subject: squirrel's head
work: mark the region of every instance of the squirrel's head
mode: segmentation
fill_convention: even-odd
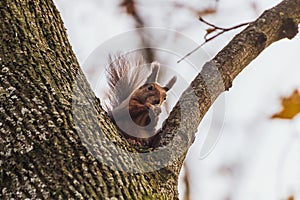
[[[159,70],[159,63],[155,62],[154,61],[151,65],[151,70],[152,70],[149,76],[148,76],[145,84],[139,88],[135,90],[130,99],[140,102],[141,104],[145,104],[155,106],[160,106],[166,99],[167,94],[166,96],[167,91],[171,89],[175,83],[176,79],[175,75],[165,86],[160,86],[160,85],[156,83],[157,77]]]
[[[136,90],[133,94],[131,98],[132,100],[136,100],[142,104],[150,104],[155,106],[156,105],[161,105],[166,98],[166,92],[167,92],[164,87],[162,87],[156,83],[149,83],[145,84]]]

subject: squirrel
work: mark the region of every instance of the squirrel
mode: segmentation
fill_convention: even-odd
[[[110,56],[109,59],[109,63],[106,76],[108,85],[108,90],[107,94],[108,98],[108,105],[107,103],[108,114],[111,119],[117,126],[120,131],[130,143],[148,145],[156,132],[156,128],[163,103],[166,99],[168,91],[172,88],[176,81],[176,76],[172,77],[165,86],[162,86],[157,83],[157,78],[159,71],[161,65],[157,62],[152,62],[150,66],[150,73],[149,69],[142,57],[139,55],[132,56],[124,55]]]

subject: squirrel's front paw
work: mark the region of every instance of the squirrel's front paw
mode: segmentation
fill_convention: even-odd
[[[156,106],[152,105],[150,108],[150,111],[149,109],[151,119],[158,117],[159,115],[162,111],[160,106]]]
[[[151,121],[149,125],[151,126],[149,127],[155,127],[157,124],[159,117],[160,112],[161,114],[161,108],[158,106],[151,106],[149,110],[149,116]]]
[[[160,106],[159,106],[152,106],[154,107],[150,109],[154,111],[153,112],[157,117],[162,111]]]

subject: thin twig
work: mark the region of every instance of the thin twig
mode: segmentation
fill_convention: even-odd
[[[194,49],[188,53],[176,62],[179,63],[186,58],[198,50],[205,44],[217,37],[226,32],[229,31],[236,29],[249,24],[251,22],[248,22],[233,26],[234,27],[227,28],[219,27],[213,24],[208,22],[201,17],[200,16],[199,20],[212,28],[206,30],[206,35],[205,33],[204,40],[206,40]],[[215,35],[209,38],[208,37],[209,35],[217,30],[221,30],[221,32],[219,32]]]
[[[251,22],[248,22],[240,24],[234,26],[229,28],[225,28],[219,27],[208,22],[201,17],[200,16],[199,20],[204,23],[216,29],[217,30],[229,31],[232,30],[236,29],[249,24]]]

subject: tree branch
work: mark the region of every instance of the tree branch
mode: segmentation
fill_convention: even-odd
[[[182,95],[166,121],[160,133],[160,137],[158,147],[169,146],[170,151],[167,151],[165,156],[171,159],[178,157],[178,154],[182,153],[184,154],[193,141],[194,136],[197,131],[198,126],[203,117],[215,100],[221,93],[230,88],[235,77],[253,60],[266,48],[274,42],[284,38],[292,39],[298,32],[298,25],[300,22],[300,0],[286,0],[274,7],[264,12],[260,17],[232,39],[227,46],[222,49],[213,59],[205,64],[202,70]]]
[[[122,0],[122,2],[120,4],[121,7],[125,8],[127,14],[131,16],[134,20],[136,25],[135,25],[138,30],[139,35],[141,39],[142,45],[143,46],[150,47],[148,48],[143,49],[145,60],[148,62],[153,62],[155,59],[155,55],[153,51],[154,50],[150,48],[151,46],[150,41],[148,41],[147,37],[145,37],[144,33],[142,28],[146,27],[144,21],[138,12],[137,7],[137,2],[134,0]]]
[[[248,65],[260,52],[272,43],[280,39],[294,37],[298,31],[297,25],[300,21],[300,0],[287,0],[265,13],[231,41],[216,57],[205,65],[202,70],[182,96],[167,120],[160,134],[159,148],[150,153],[136,153],[117,132],[116,128],[110,122],[80,69],[67,37],[63,23],[54,5],[52,0],[1,0],[0,5],[0,16],[2,20],[0,24],[0,137],[0,197],[19,199],[32,198],[49,199],[102,199],[108,198],[117,199],[176,199],[178,174],[198,126],[205,113],[220,93],[230,88],[232,81],[244,67]],[[182,113],[185,121],[181,120]]]

